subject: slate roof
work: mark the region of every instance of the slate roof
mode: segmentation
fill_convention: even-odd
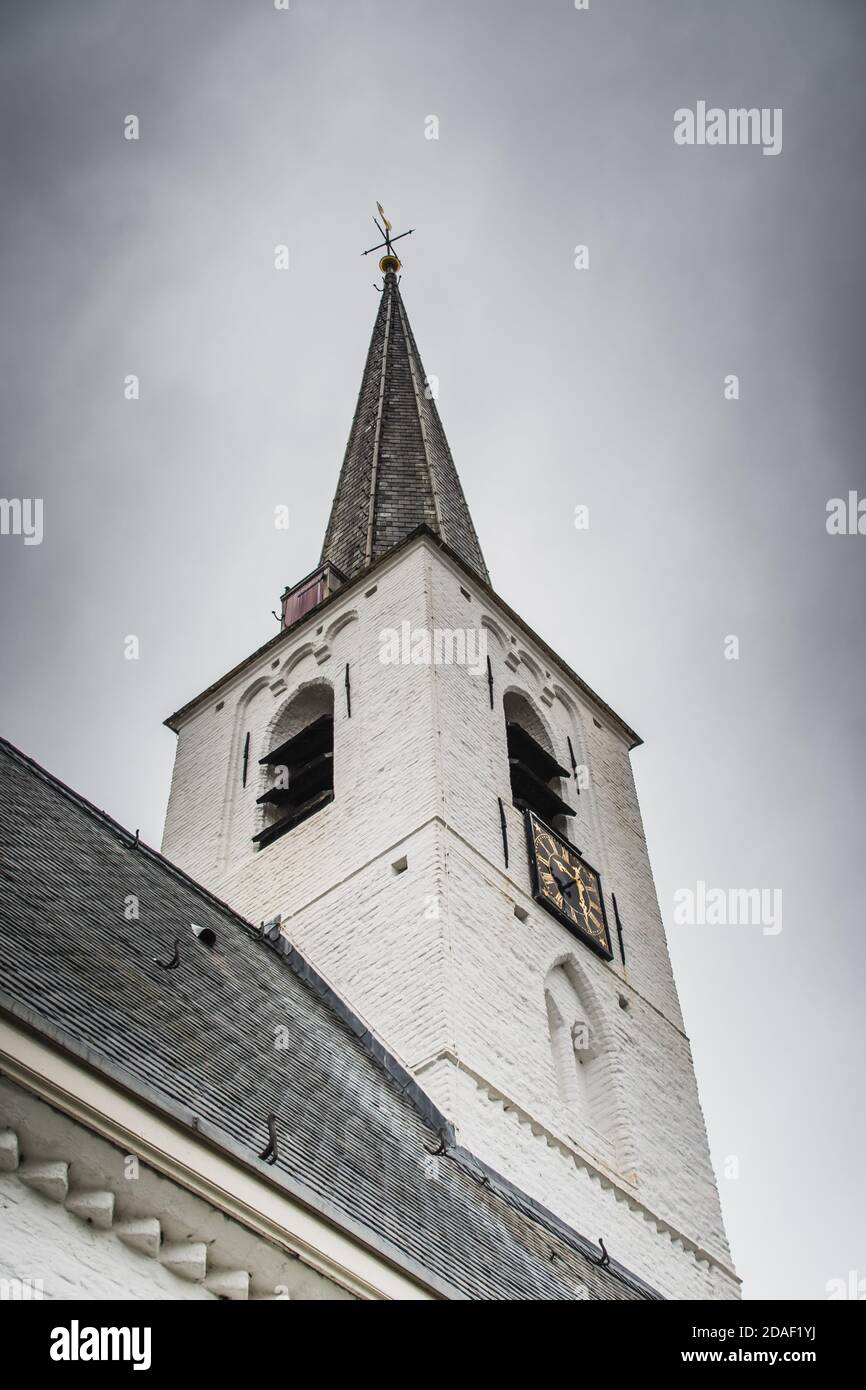
[[[357,1233],[410,1275],[423,1271],[443,1298],[574,1300],[581,1284],[597,1299],[653,1298],[660,1296],[618,1265],[603,1270],[591,1261],[596,1248],[455,1145],[452,1128],[415,1083],[283,938],[259,940],[256,930],[165,860],[7,743],[0,739],[0,1010],[227,1152],[343,1228]],[[265,1117],[271,1110],[278,1116],[279,1160],[272,1168],[255,1157],[266,1142]],[[212,928],[218,940],[210,951],[194,937],[189,924]],[[180,938],[180,965],[170,972],[159,968],[153,958],[169,959],[175,938]],[[428,1176],[429,1152],[442,1141],[448,1156],[438,1159],[439,1178]],[[129,894],[140,900],[140,920],[127,921],[123,910]],[[275,1048],[276,1029],[284,1028],[285,1049]]]
[[[489,576],[435,402],[425,394],[426,375],[401,297],[397,274],[387,272],[366,361],[359,396],[322,551],[322,563],[330,561],[350,580],[380,558],[422,524],[427,526],[487,583]]]

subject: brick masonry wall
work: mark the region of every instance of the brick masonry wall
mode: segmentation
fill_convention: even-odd
[[[586,1234],[601,1232],[619,1259],[672,1297],[737,1297],[706,1136],[652,877],[626,742],[618,726],[460,570],[422,538],[286,640],[285,644],[211,694],[182,724],[163,849],[168,856],[254,921],[281,911],[288,935],[414,1071],[459,1127],[462,1142]],[[568,736],[591,781],[577,798],[571,781],[562,790],[577,812],[568,832],[601,874],[616,958],[602,962],[532,900],[523,818],[511,802],[502,700],[509,690],[529,700],[561,764],[569,767]],[[335,800],[329,807],[259,853],[254,848],[260,758],[285,700],[310,681],[330,679],[335,689]],[[564,961],[577,982],[603,1044],[605,1137],[579,1133],[557,1086],[544,1001],[547,972]],[[382,629],[409,626],[486,632],[494,679],[494,709],[490,708],[485,665],[385,665],[380,659]],[[610,891],[615,891],[625,934],[626,966],[616,948]],[[240,788],[240,758],[246,730],[251,731],[250,783]],[[510,864],[504,865],[497,797],[506,809]],[[350,663],[353,717],[346,714],[342,675]]]

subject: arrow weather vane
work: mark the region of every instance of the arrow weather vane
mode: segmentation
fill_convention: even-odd
[[[382,222],[374,216],[373,220],[384,240],[375,246],[361,253],[365,256],[385,247],[385,254],[380,258],[379,267],[383,274],[390,271],[397,272],[401,267],[401,263],[393,250],[393,243],[412,233],[414,228],[395,237],[391,237],[392,224],[386,216],[381,205],[378,201],[376,205]]]

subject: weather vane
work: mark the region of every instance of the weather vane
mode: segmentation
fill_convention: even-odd
[[[401,262],[393,250],[393,243],[412,233],[414,228],[395,237],[391,237],[392,224],[386,216],[381,205],[378,201],[376,205],[381,218],[381,222],[374,216],[374,221],[380,233],[385,240],[360,254],[365,256],[384,247],[386,248],[385,254],[380,258],[379,267],[383,273],[400,271]]]

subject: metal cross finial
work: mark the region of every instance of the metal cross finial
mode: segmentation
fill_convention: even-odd
[[[400,270],[400,262],[393,250],[393,243],[412,233],[414,228],[395,237],[391,237],[392,225],[386,216],[381,204],[377,202],[377,208],[382,222],[375,215],[373,219],[384,240],[375,246],[361,253],[363,257],[385,247],[385,254],[380,260],[380,268],[383,272]]]

